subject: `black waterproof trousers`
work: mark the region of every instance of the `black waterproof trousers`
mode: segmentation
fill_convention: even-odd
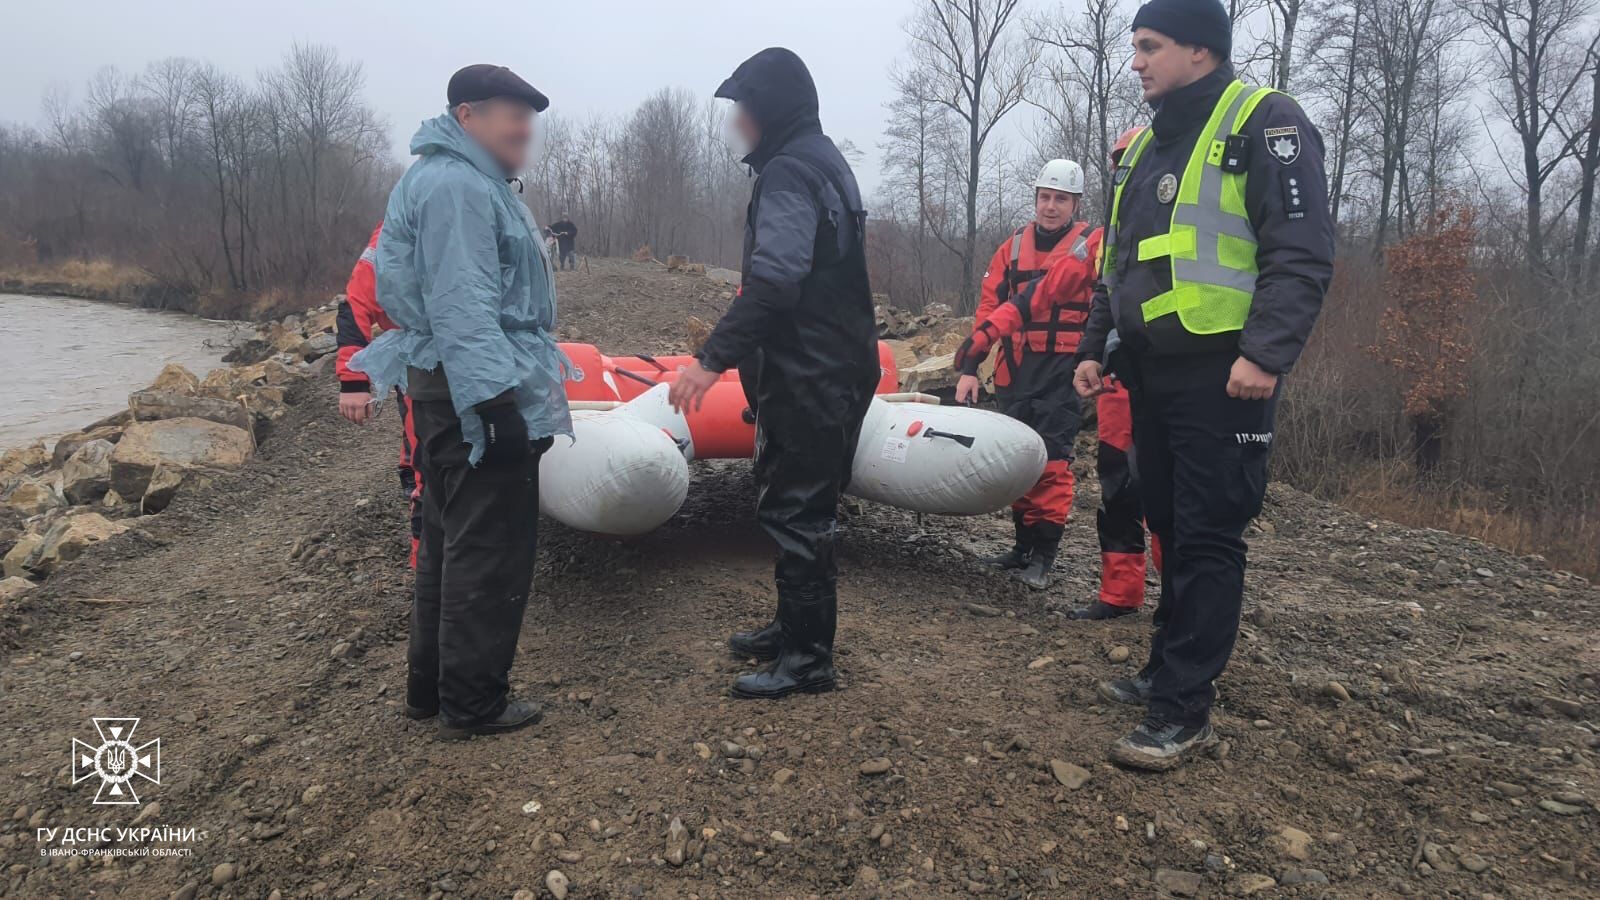
[[[786,586],[826,585],[830,591],[836,579],[835,539],[838,501],[848,483],[863,421],[876,383],[876,371],[863,376],[858,384],[841,386],[832,392],[813,383],[794,391],[786,378],[763,365],[758,365],[756,454],[754,472],[757,489],[757,521],[779,546],[775,575],[781,593]]]
[[[1245,527],[1261,511],[1278,397],[1252,402],[1227,397],[1226,384],[1236,355],[1228,353],[1117,362],[1117,370],[1128,382],[1137,462],[1146,521],[1163,548],[1162,593],[1146,672],[1154,675],[1150,712],[1172,722],[1195,726],[1206,722],[1215,697],[1213,682],[1224,671],[1238,636],[1246,558]]]
[[[450,402],[414,400],[411,409],[418,442],[416,464],[427,490],[423,492],[422,536],[418,555],[409,647],[408,705],[428,709],[434,699],[445,724],[462,728],[495,719],[507,704],[508,678],[533,577],[537,536],[539,463],[551,440],[536,441],[527,459],[515,464],[469,466],[469,445],[463,441],[460,422]]]

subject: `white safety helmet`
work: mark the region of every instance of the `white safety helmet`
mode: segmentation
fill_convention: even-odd
[[[1046,163],[1040,172],[1034,188],[1048,188],[1072,194],[1080,195],[1084,193],[1085,183],[1084,171],[1078,163],[1065,159],[1053,159]]]

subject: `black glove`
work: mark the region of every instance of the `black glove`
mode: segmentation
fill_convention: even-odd
[[[519,463],[527,459],[532,451],[526,424],[518,407],[513,403],[498,402],[491,405],[481,405],[476,409],[484,425],[484,447],[480,464],[497,465],[507,465]]]

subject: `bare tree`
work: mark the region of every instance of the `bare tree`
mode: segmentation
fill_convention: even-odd
[[[1536,269],[1545,267],[1545,190],[1547,182],[1577,147],[1570,136],[1563,137],[1557,127],[1559,112],[1568,105],[1588,77],[1587,58],[1596,49],[1592,42],[1586,48],[1574,39],[1580,26],[1588,20],[1594,8],[1591,0],[1465,0],[1464,10],[1487,36],[1499,89],[1491,92],[1492,103],[1517,136],[1521,155],[1516,178],[1526,197],[1524,236],[1527,259]]]
[[[970,310],[975,303],[979,217],[979,193],[987,160],[985,151],[995,127],[1022,102],[1038,56],[1037,44],[1020,35],[1018,13],[1020,0],[922,0],[907,27],[917,72],[928,79],[932,95],[956,116],[967,134],[960,162],[963,177],[965,226],[958,252],[962,262],[961,308]]]
[[[1033,103],[1047,116],[1066,149],[1087,169],[1094,190],[1085,194],[1099,199],[1086,213],[1108,210],[1112,187],[1108,154],[1119,131],[1134,121],[1140,106],[1134,80],[1124,77],[1131,54],[1128,36],[1131,18],[1118,0],[1087,0],[1082,9],[1071,11],[1064,7],[1030,22],[1030,37],[1052,51],[1041,62],[1049,91],[1036,92]]]

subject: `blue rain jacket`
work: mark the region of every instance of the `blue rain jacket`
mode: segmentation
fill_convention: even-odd
[[[351,359],[350,369],[366,374],[380,398],[393,386],[406,387],[408,365],[431,372],[443,365],[465,440],[472,445],[470,460],[476,466],[483,452],[483,424],[473,407],[511,390],[533,439],[573,433],[562,380],[568,363],[552,336],[556,314],[554,277],[541,231],[528,209],[507,184],[500,165],[446,113],[423,123],[411,142],[410,151],[419,157],[399,181],[389,198],[375,260],[378,303],[396,325]]]

